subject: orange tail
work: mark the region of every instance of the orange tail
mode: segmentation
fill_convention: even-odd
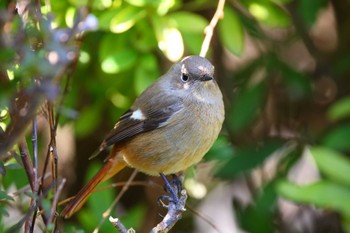
[[[81,189],[78,193],[65,207],[61,213],[61,215],[65,218],[69,218],[82,207],[87,200],[90,195],[98,184],[106,180],[114,175],[124,168],[126,165],[125,161],[117,155],[112,158],[108,159],[108,160],[95,176]]]

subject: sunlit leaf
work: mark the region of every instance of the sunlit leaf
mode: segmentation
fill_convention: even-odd
[[[308,185],[302,186],[297,185],[292,183],[288,181],[281,181],[277,186],[277,190],[282,196],[286,198],[297,202],[310,204],[315,205],[319,207],[338,211],[350,218],[350,188],[334,183],[327,181],[322,181]]]
[[[337,182],[340,182],[345,184],[350,185],[350,176],[347,174],[350,174],[350,160],[340,153],[326,147],[312,147],[311,152],[314,158],[319,169],[323,173],[328,177]]]
[[[224,12],[224,18],[220,21],[219,22],[219,31],[220,39],[221,39],[224,46],[226,48],[231,52],[234,54],[239,56],[243,52],[244,44],[244,32],[242,24],[239,17],[237,15],[235,11],[228,7],[225,7]]]
[[[128,30],[139,20],[146,15],[146,13],[145,9],[131,6],[127,6],[127,7],[118,8],[109,10],[104,12],[104,13],[99,16],[99,24],[101,28],[105,30],[109,30],[115,33],[120,33],[124,32]]]
[[[334,103],[330,108],[328,112],[328,117],[332,120],[334,121],[345,118],[350,116],[350,97],[346,97],[344,98],[343,98]]]
[[[259,21],[264,24],[271,27],[285,27],[290,25],[290,21],[291,21],[290,17],[286,12],[286,11],[272,1],[251,0],[247,0],[249,1],[246,1],[249,12]]]
[[[146,6],[149,2],[149,0],[124,0],[127,2],[132,5],[140,7]]]
[[[148,7],[156,9],[158,15],[165,15],[175,4],[176,3],[175,0],[124,0],[127,2],[132,5],[140,7]]]
[[[144,16],[145,16],[146,12],[143,8],[130,7],[132,6],[128,7],[121,8],[121,10],[111,19],[110,24],[110,30],[115,33],[121,33],[131,28],[136,22],[138,20]]]
[[[156,37],[158,41],[158,47],[170,61],[175,62],[182,58],[184,51],[184,47],[182,37],[180,32],[168,19],[164,17],[160,18],[161,17],[154,16],[152,19],[153,24],[156,35]]]

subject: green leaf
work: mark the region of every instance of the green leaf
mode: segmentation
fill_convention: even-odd
[[[6,167],[6,175],[2,177],[2,184],[6,190],[10,185],[14,185],[18,188],[25,187],[23,186],[28,185],[28,181],[27,176],[25,170],[16,162],[12,162],[14,163],[7,164]]]
[[[203,17],[197,14],[191,13],[192,12],[178,11],[180,12],[173,13],[169,15],[168,14],[169,19],[175,21],[175,27],[176,27],[182,32],[188,32],[202,34],[204,33],[204,30],[208,24],[208,21]]]
[[[277,190],[282,196],[286,198],[297,202],[310,204],[315,205],[318,207],[329,209],[336,210],[345,215],[349,220],[350,214],[350,189],[341,185],[327,181],[321,181],[310,185],[302,186],[297,185],[292,183],[288,181],[281,181],[277,186]]]
[[[244,44],[244,32],[242,24],[239,17],[237,15],[231,8],[225,6],[224,11],[224,18],[220,21],[219,22],[219,32],[220,38],[225,48],[226,48],[231,52],[234,54],[239,56],[243,52]]]
[[[340,153],[326,147],[312,147],[311,152],[315,160],[317,165],[321,172],[334,181],[349,185],[350,185],[350,160]]]
[[[182,34],[184,42],[184,43],[190,54],[199,54],[201,49],[202,43],[204,39],[204,35],[202,32],[201,34],[188,32],[183,32]]]
[[[309,0],[305,1],[301,0],[303,1],[298,1],[298,10],[303,19],[306,23],[308,26],[312,26],[315,22],[317,18],[318,14],[321,9],[322,8],[326,6],[328,1],[324,0]]]
[[[234,98],[231,111],[229,114],[229,118],[228,120],[233,131],[237,133],[248,126],[255,119],[265,100],[266,90],[266,85],[264,81],[263,81],[258,84],[251,87],[247,87],[240,90]]]
[[[184,52],[184,48],[182,36],[179,30],[173,25],[169,19],[165,17],[153,16],[152,21],[156,36],[158,43],[158,47],[170,61],[175,62],[182,58]]]
[[[159,72],[157,60],[155,56],[151,54],[147,54],[143,56],[142,56],[140,61],[136,67],[135,74],[134,79],[135,77],[135,89],[137,93],[138,94],[139,94],[158,78],[159,74]]]
[[[14,201],[14,198],[8,195],[5,191],[1,190],[0,191],[0,201],[8,200],[13,201]]]
[[[331,106],[328,112],[328,117],[333,121],[339,120],[350,116],[350,97],[346,97],[339,100]]]
[[[325,135],[325,136],[322,141],[325,145],[330,147],[336,149],[344,151],[350,151],[349,134],[350,136],[350,123],[346,123],[348,124],[343,124],[333,129]]]
[[[119,51],[115,51],[114,53],[109,55],[102,60],[101,64],[101,68],[105,73],[114,74],[124,71],[132,67],[135,63],[138,55],[136,51],[132,49],[124,49]]]
[[[276,205],[276,196],[277,198],[275,187],[275,179],[273,181],[264,186],[259,194],[254,199],[253,204],[242,210],[241,216],[239,216],[239,220],[245,232],[254,233],[267,233],[274,232],[274,208]],[[250,223],[254,222],[254,224]]]
[[[217,171],[216,175],[222,178],[231,179],[237,175],[241,174],[242,172],[246,172],[250,170],[263,163],[267,157],[271,155],[282,145],[281,141],[267,141],[261,146],[253,148],[251,147],[247,148],[237,149],[234,153],[234,157],[232,158],[224,165]]]
[[[285,10],[284,10],[279,6],[272,1],[262,0],[247,0],[249,1],[245,1],[249,11],[257,20],[266,25],[272,27],[285,27],[289,26],[291,21],[290,17]]]
[[[232,145],[228,142],[227,137],[221,136],[219,136],[217,140],[216,140],[214,144],[205,156],[204,158],[206,161],[211,160],[219,160],[219,161],[231,159],[234,153],[234,151]]]

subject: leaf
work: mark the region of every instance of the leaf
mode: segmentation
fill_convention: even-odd
[[[147,54],[147,55],[142,56],[140,61],[136,67],[135,74],[135,89],[137,93],[138,94],[139,94],[158,78],[159,74],[159,72],[157,60],[155,56],[151,54]]]
[[[229,51],[238,56],[242,54],[244,46],[244,32],[242,24],[239,17],[237,15],[231,8],[225,6],[224,11],[224,18],[220,21],[219,22],[219,32],[220,38],[225,48],[227,48]]]
[[[343,98],[334,103],[330,108],[328,112],[328,117],[333,121],[339,120],[350,116],[350,97],[347,97]]]
[[[228,120],[233,131],[237,133],[248,126],[256,117],[259,110],[264,102],[265,97],[266,93],[266,86],[264,80],[258,84],[251,87],[247,87],[240,90],[234,98],[231,111],[229,114],[229,118]]]
[[[202,43],[204,39],[204,34],[193,33],[187,32],[183,32],[182,35],[184,42],[184,43],[190,54],[199,54],[201,49]]]
[[[0,201],[8,200],[13,201],[14,201],[14,198],[8,195],[5,191],[1,190],[0,191]]]
[[[308,0],[306,1],[298,1],[298,10],[302,18],[306,23],[308,26],[312,26],[315,22],[317,18],[318,14],[321,9],[322,8],[326,6],[328,1],[324,0]]]
[[[272,1],[263,0],[247,0],[249,1],[245,1],[249,11],[257,20],[266,25],[272,27],[285,27],[289,26],[291,21],[290,17],[285,10],[284,10],[279,6]]]
[[[347,187],[327,181],[321,181],[310,185],[302,186],[297,185],[285,180],[278,183],[277,188],[278,192],[284,197],[290,200],[302,203],[312,204],[318,207],[329,209],[336,210],[345,215],[349,220],[350,214],[350,189]]]
[[[343,155],[333,150],[326,147],[311,147],[311,153],[317,165],[321,172],[334,181],[349,185],[350,185],[350,160]]]
[[[191,13],[192,12],[178,11],[180,12],[173,13],[169,15],[168,14],[169,19],[175,21],[175,27],[176,27],[182,32],[188,32],[202,34],[204,33],[204,30],[208,24],[208,21],[203,17],[197,14]]]
[[[111,19],[110,24],[110,30],[115,33],[121,33],[130,29],[137,21],[138,20],[142,18],[146,15],[146,11],[145,10],[141,8],[136,8],[131,6],[123,8]]]
[[[233,157],[234,151],[232,145],[228,142],[227,138],[223,136],[219,136],[218,138],[205,156],[204,158],[206,161],[215,160],[220,160],[218,161],[227,160]]]
[[[132,67],[135,63],[137,59],[137,54],[135,50],[131,49],[122,49],[124,50],[116,51],[109,55],[102,60],[101,64],[101,68],[105,73],[114,74],[124,71]]]
[[[273,181],[264,186],[259,194],[254,199],[254,203],[241,211],[239,220],[245,232],[254,233],[263,233],[274,232],[274,218],[275,220],[274,211],[274,207],[276,203],[276,196],[277,198],[275,187],[275,179]],[[250,223],[254,222],[254,224]]]
[[[350,147],[349,138],[348,138],[350,134],[350,125],[348,122],[347,124],[343,124],[333,129],[325,135],[325,136],[322,141],[324,144],[325,145],[330,147],[336,149],[344,151],[350,151]]]
[[[123,7],[115,9],[110,10],[103,13],[99,18],[99,24],[102,29],[109,30],[112,32],[117,33],[121,33],[126,31],[130,29],[135,23],[146,15],[146,13],[145,9],[131,6],[125,6],[127,7]]]
[[[250,147],[241,149],[237,149],[234,153],[234,157],[232,158],[217,171],[216,176],[227,179],[231,179],[237,175],[250,170],[263,163],[267,157],[271,155],[282,145],[281,141],[266,141],[262,146],[253,148]]]
[[[158,47],[170,61],[175,62],[182,58],[184,51],[184,47],[182,38],[181,34],[177,28],[169,22],[169,20],[165,17],[160,18],[159,16],[154,16],[153,18],[152,16],[152,21],[156,36],[158,43]]]
[[[4,164],[3,161],[0,161],[0,174],[3,176],[7,175],[6,174],[6,169]]]

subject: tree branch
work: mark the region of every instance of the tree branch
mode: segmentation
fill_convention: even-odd
[[[201,47],[200,56],[205,57],[209,48],[210,43],[213,35],[213,32],[219,20],[219,19],[223,18],[224,15],[223,8],[224,10],[225,0],[219,0],[217,8],[215,13],[211,21],[207,27],[205,29],[204,34],[205,32],[205,37]]]

